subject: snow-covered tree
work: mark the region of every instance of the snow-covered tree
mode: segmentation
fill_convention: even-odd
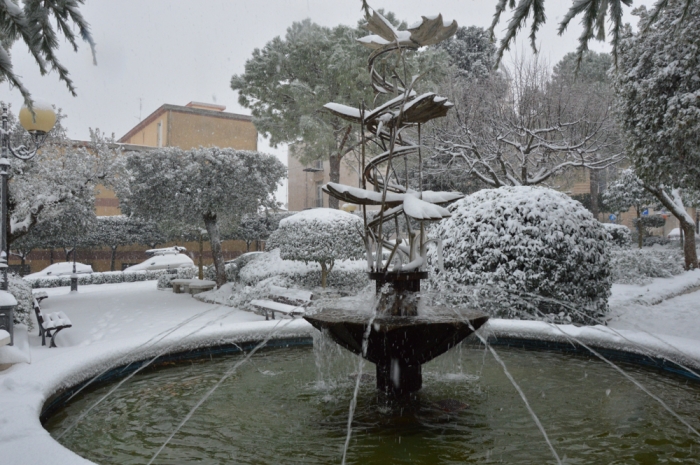
[[[514,185],[534,185],[552,182],[554,177],[574,168],[604,169],[620,161],[623,155],[609,110],[609,95],[592,86],[574,85],[562,79],[553,82],[547,66],[538,59],[517,61],[506,78],[493,73],[486,79],[467,81],[450,86],[446,93],[455,106],[448,116],[436,123],[429,137],[434,168],[431,173],[442,171],[460,171],[469,173],[480,182],[491,187]]]
[[[250,245],[256,242],[256,250],[259,250],[259,243],[268,239],[273,232],[278,229],[280,221],[290,215],[287,213],[266,213],[262,214],[247,215],[243,218],[233,234],[233,238],[246,241],[247,251],[250,251]]]
[[[25,161],[10,157],[11,167],[8,184],[8,243],[11,247],[14,241],[29,233],[34,226],[41,222],[60,221],[66,208],[79,209],[86,212],[94,210],[94,197],[99,186],[114,188],[126,178],[121,175],[124,160],[119,147],[114,143],[113,136],[107,137],[98,130],[91,130],[91,141],[85,145],[75,143],[66,137],[65,129],[60,123],[64,117],[59,110],[56,127],[48,134],[46,143],[33,159]],[[12,115],[11,139],[14,146],[21,145],[29,135],[23,130]]]
[[[434,283],[439,288],[463,293],[465,286],[481,285],[498,287],[513,295],[513,309],[525,310],[518,302],[520,297],[534,295],[547,302],[539,308],[551,312],[564,311],[572,320],[590,323],[590,317],[598,317],[606,312],[612,283],[608,255],[607,232],[588,210],[565,194],[543,187],[518,186],[483,190],[459,200],[448,208],[453,216],[436,224],[430,232],[431,237],[442,238],[444,269],[439,270],[436,250],[431,251],[428,258],[433,265]]]
[[[644,209],[653,205],[658,202],[654,196],[645,188],[643,182],[638,178],[633,169],[626,169],[621,172],[618,178],[609,185],[603,196],[603,200],[607,210],[620,213],[628,210],[633,207],[637,218],[641,218],[641,214]],[[642,249],[643,241],[642,226],[640,222],[637,222],[638,234],[638,246]]]
[[[340,182],[340,168],[343,157],[358,147],[359,135],[349,122],[323,109],[329,101],[357,107],[363,102],[371,109],[375,97],[367,83],[367,51],[355,40],[366,34],[358,27],[354,28],[342,25],[329,29],[306,20],[291,24],[284,38],[277,37],[267,43],[263,49],[255,49],[251,58],[246,61],[244,74],[231,77],[231,88],[239,93],[239,104],[251,110],[256,127],[261,134],[269,138],[272,146],[286,143],[296,145],[289,153],[305,164],[318,160],[329,160],[331,182]],[[427,50],[417,54],[410,54],[406,64],[418,74],[433,68],[432,64],[437,60],[446,58],[444,52]],[[331,197],[328,205],[338,209],[338,200]],[[386,13],[386,18],[398,24],[392,13]]]
[[[142,220],[134,217],[128,217],[124,215],[118,215],[116,216],[108,216],[98,217],[95,226],[85,241],[88,246],[92,247],[109,246],[111,251],[110,270],[114,272],[115,266],[116,254],[118,247],[134,244],[142,244],[154,248],[158,244],[166,241],[165,236],[158,230],[157,226],[154,222]]]
[[[208,233],[219,287],[226,281],[219,229],[221,223],[237,223],[243,216],[257,211],[260,206],[275,207],[273,196],[279,183],[286,173],[286,168],[272,155],[249,151],[239,151],[214,147],[206,148],[201,147],[187,151],[176,148],[164,148],[144,153],[131,153],[126,161],[129,178],[128,189],[122,192],[121,203],[123,211],[157,223],[163,223],[204,226]]]
[[[457,68],[457,72],[458,76],[468,79],[483,78],[489,75],[492,71],[494,63],[496,48],[485,29],[475,26],[465,27],[463,26],[458,28],[455,34],[449,39],[438,43],[435,47],[445,51],[449,55],[450,63]]]
[[[700,101],[697,97],[700,92],[700,3],[683,0],[663,1],[665,7],[655,19],[642,7],[634,12],[640,16],[638,33],[627,30],[620,46],[620,62],[615,84],[618,97],[617,110],[627,144],[627,150],[636,172],[647,188],[679,221],[686,240],[684,244],[686,268],[696,268],[698,264],[695,242],[695,221],[687,213],[682,199],[684,189],[700,190]]]
[[[51,71],[56,71],[60,80],[64,81],[71,94],[75,96],[76,92],[67,70],[59,61],[56,53],[59,47],[59,35],[63,36],[76,52],[78,36],[90,45],[93,56],[93,61],[96,65],[95,45],[88,25],[79,10],[84,0],[23,0],[21,8],[17,0],[1,0],[0,5],[0,82],[6,80],[20,91],[27,103],[31,102],[30,91],[24,87],[20,78],[14,72],[9,51],[12,44],[18,40],[24,42],[38,65],[40,73],[44,75]]]
[[[308,262],[319,262],[322,271],[321,284],[325,289],[327,282],[327,276],[332,270],[336,260],[359,259],[364,256],[365,250],[361,234],[363,223],[359,217],[340,210],[324,208],[306,210],[288,217],[280,221],[279,227],[270,237],[267,244],[267,249],[271,250],[279,248],[281,259]]]

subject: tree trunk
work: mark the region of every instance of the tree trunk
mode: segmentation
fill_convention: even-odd
[[[203,267],[203,237],[201,233],[201,231],[198,236],[199,248],[198,270],[198,276],[200,280],[204,280]]]
[[[337,155],[333,155],[329,157],[330,165],[329,177],[331,182],[338,183],[340,182],[340,174],[341,156]],[[339,209],[339,200],[334,197],[329,195],[328,208]]]
[[[637,219],[638,239],[638,243],[639,249],[643,249],[643,229],[641,221],[641,210],[640,212],[641,207],[636,207]]]
[[[118,247],[119,246],[110,246],[111,250],[111,256],[110,271],[115,271],[116,252]]]
[[[53,248],[49,248],[50,256],[50,264],[54,264],[54,250]]]
[[[686,212],[681,200],[678,192],[674,191],[670,194],[665,190],[663,186],[649,186],[645,184],[644,187],[654,195],[679,221],[681,229],[685,238],[683,246],[685,262],[685,268],[689,270],[698,268],[698,262],[695,237],[695,223],[692,217]]]
[[[327,270],[326,263],[322,261],[320,262],[322,274],[321,275],[321,285],[325,290],[327,283],[327,276],[328,272]]]
[[[599,206],[598,202],[599,180],[599,170],[590,170],[590,203],[591,211],[596,219],[599,219]]]
[[[204,222],[208,233],[216,274],[216,283],[219,288],[227,282],[225,271],[225,265],[222,252],[220,236],[217,221],[217,217],[215,213],[208,213],[204,215]]]

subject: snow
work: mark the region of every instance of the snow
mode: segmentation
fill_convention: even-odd
[[[310,222],[333,223],[340,221],[348,221],[348,218],[356,218],[355,216],[342,210],[327,208],[316,208],[303,211],[288,217],[280,221],[280,227],[289,226],[302,222]]]
[[[406,214],[410,217],[419,220],[432,220],[437,221],[451,216],[450,212],[447,209],[419,199],[411,195],[407,195],[404,199],[403,208]]]
[[[9,306],[13,306],[17,305],[17,301],[13,295],[6,291],[0,291],[0,307]]]
[[[73,262],[61,262],[52,264],[40,271],[25,276],[25,278],[31,279],[49,276],[59,276],[72,274],[73,270]],[[76,262],[75,264],[77,273],[92,273],[93,271],[92,266]]]
[[[153,270],[170,269],[182,267],[191,267],[195,266],[193,261],[187,255],[177,253],[177,254],[156,255],[141,263],[125,268],[124,272],[144,270]]]
[[[0,330],[0,346],[3,346],[9,344],[11,340],[10,334],[8,332],[4,330]]]
[[[97,374],[110,367],[148,358],[165,351],[181,351],[213,344],[260,339],[272,330],[284,326],[274,337],[308,336],[314,330],[302,319],[264,321],[264,317],[248,312],[201,302],[187,295],[158,291],[154,281],[144,282],[80,286],[80,292],[71,294],[66,288],[52,288],[43,290],[50,296],[41,303],[46,312],[64,311],[73,322],[73,327],[63,331],[56,337],[58,348],[42,347],[36,329],[29,335],[24,326],[15,326],[15,346],[0,347],[0,364],[16,363],[0,374],[0,458],[2,463],[37,464],[48,461],[55,465],[71,465],[90,462],[79,457],[56,442],[40,424],[39,415],[45,400],[57,391],[76,384]],[[660,278],[645,286],[614,285],[610,301],[611,311],[608,326],[577,327],[570,325],[553,325],[543,322],[493,319],[483,328],[484,335],[522,337],[559,341],[575,338],[587,344],[665,356],[691,367],[700,367],[700,320],[697,315],[700,298],[700,269],[671,278]]]

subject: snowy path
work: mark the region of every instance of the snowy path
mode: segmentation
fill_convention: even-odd
[[[29,334],[21,327],[16,328],[16,347],[0,347],[0,364],[21,361],[0,373],[0,464],[44,464],[47,460],[56,465],[90,463],[61,446],[40,426],[39,415],[45,400],[55,392],[95,375],[107,367],[133,360],[142,360],[167,351],[181,351],[205,345],[263,338],[275,327],[280,337],[309,335],[312,327],[302,320],[265,321],[263,317],[227,307],[203,303],[186,295],[156,290],[155,282],[82,286],[78,294],[70,294],[67,288],[46,289],[50,297],[41,304],[46,311],[64,311],[75,325],[57,336],[58,349],[43,348],[36,328]],[[670,353],[700,367],[700,271],[693,271],[671,279],[658,279],[647,286],[614,286],[608,327],[554,326],[532,321],[491,320],[486,330],[494,333],[547,339],[578,338],[587,342],[636,350],[642,347],[654,353]],[[183,325],[165,336],[165,330]]]

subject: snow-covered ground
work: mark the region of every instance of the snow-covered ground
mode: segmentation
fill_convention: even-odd
[[[74,327],[62,331],[56,338],[58,348],[43,347],[36,328],[29,333],[21,326],[15,329],[15,346],[0,347],[0,365],[15,363],[0,373],[0,464],[42,464],[48,461],[54,465],[88,463],[53,440],[40,424],[39,415],[45,400],[55,392],[89,378],[109,367],[149,358],[162,353],[243,340],[257,340],[274,331],[275,337],[310,335],[312,328],[304,320],[285,320],[265,321],[263,317],[228,307],[204,303],[185,295],[157,290],[155,281],[81,286],[79,292],[71,294],[67,288],[45,289],[50,297],[41,303],[45,312],[64,311],[70,318]],[[700,366],[700,272],[695,270],[672,278],[660,278],[645,286],[614,285],[608,326],[589,327],[555,326],[540,322],[503,320],[492,320],[484,331],[502,335],[514,335],[565,340],[573,336],[582,342],[605,346],[624,347],[637,352],[660,353],[693,367]]]

